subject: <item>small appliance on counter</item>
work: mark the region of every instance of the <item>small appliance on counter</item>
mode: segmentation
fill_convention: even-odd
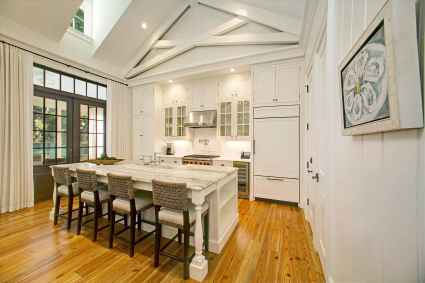
[[[249,152],[242,152],[240,158],[243,159],[250,159],[251,153]]]
[[[175,154],[174,145],[173,143],[167,143],[166,146],[166,155],[173,155]]]

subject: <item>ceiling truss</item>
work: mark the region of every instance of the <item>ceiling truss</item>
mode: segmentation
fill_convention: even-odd
[[[284,17],[269,11],[234,1],[210,0],[199,0],[197,1],[189,1],[184,4],[157,29],[141,48],[134,60],[131,62],[130,69],[126,76],[127,79],[131,79],[196,47],[219,46],[263,45],[291,45],[298,44],[299,40],[299,34],[297,29],[299,20],[291,17]],[[177,40],[161,40],[164,36],[192,6],[197,4],[202,5],[235,15],[236,17],[210,30],[202,37],[192,40],[181,41]],[[241,34],[225,35],[247,24],[251,21],[277,30],[277,32],[253,34]],[[148,60],[144,60],[149,52],[154,49],[167,49],[164,52]]]

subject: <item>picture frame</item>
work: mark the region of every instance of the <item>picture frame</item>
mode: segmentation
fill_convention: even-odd
[[[416,31],[416,17],[414,5],[409,5],[402,1],[388,0],[348,53],[339,64],[339,92],[343,135],[358,135],[423,127],[423,113]]]

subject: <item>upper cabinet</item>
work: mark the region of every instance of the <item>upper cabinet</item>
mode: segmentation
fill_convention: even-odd
[[[187,137],[187,130],[184,126],[185,120],[188,114],[188,105],[190,105],[191,99],[188,93],[187,87],[181,84],[171,84],[173,85],[162,86],[162,109],[163,133],[164,137]]]
[[[225,77],[219,84],[219,96],[218,119],[218,132],[219,136],[229,139],[248,139],[250,135],[250,96],[251,90],[250,85],[250,77],[248,73],[241,74],[237,74]]]
[[[301,64],[294,62],[281,62],[279,63],[272,63],[255,65],[252,69],[253,83],[253,102],[254,106],[263,106],[286,105],[299,104],[300,96]]]
[[[191,111],[215,110],[217,109],[217,87],[218,83],[217,80],[209,78],[210,79],[205,79],[195,80],[190,83],[190,91],[192,100],[191,101]]]

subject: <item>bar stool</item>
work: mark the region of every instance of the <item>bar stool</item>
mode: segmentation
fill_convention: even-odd
[[[110,197],[108,192],[103,189],[105,186],[98,184],[97,180],[96,171],[88,170],[77,169],[77,185],[80,191],[79,202],[78,224],[77,229],[77,234],[80,234],[82,225],[92,221],[94,221],[93,241],[96,241],[98,232],[110,226],[108,224],[98,228],[98,219],[108,214],[108,219],[110,216],[109,199]],[[83,217],[83,203],[85,202],[87,207],[91,207],[94,209],[93,213],[86,213],[84,217],[93,214],[93,218],[90,219],[82,223]],[[103,215],[103,204],[108,203],[108,212]]]
[[[195,209],[187,197],[188,193],[187,185],[184,183],[171,183],[154,180],[152,181],[153,191],[153,201],[155,209],[155,216],[156,228],[154,264],[155,268],[159,266],[159,256],[162,255],[184,263],[183,275],[184,279],[188,279],[189,275],[189,264],[195,253],[189,256],[189,238],[194,234],[190,232],[190,228],[195,224]],[[183,233],[183,257],[179,257],[170,253],[163,251],[178,237],[181,244],[181,233]],[[178,233],[161,248],[162,224],[171,226],[178,229]],[[208,251],[209,231],[208,203],[205,203],[202,209],[204,228],[204,237],[205,251]]]
[[[135,245],[148,237],[155,232],[155,230],[148,233],[136,240],[135,233],[137,223],[138,225],[138,230],[141,231],[142,222],[148,223],[154,226],[154,223],[146,220],[142,217],[142,213],[153,206],[152,197],[136,197],[134,191],[133,182],[130,176],[123,176],[108,173],[108,185],[110,196],[110,205],[111,209],[110,226],[109,248],[113,248],[113,241],[114,237],[129,229],[130,229],[129,256],[133,258]],[[125,228],[115,234],[115,224],[123,220]],[[115,222],[115,219],[116,214],[124,217]],[[126,219],[130,215],[130,227],[128,227]],[[136,223],[136,215],[138,219]]]
[[[69,169],[64,167],[53,167],[53,179],[56,186],[56,196],[54,212],[54,225],[57,225],[58,218],[62,216],[67,216],[67,229],[69,230],[71,226],[71,222],[78,219],[72,217],[72,213],[79,209],[73,209],[73,205],[74,197],[78,196],[79,192],[78,188],[75,183],[72,182],[72,178]],[[60,203],[61,197],[66,197],[68,200],[68,205],[67,212],[60,214]]]

